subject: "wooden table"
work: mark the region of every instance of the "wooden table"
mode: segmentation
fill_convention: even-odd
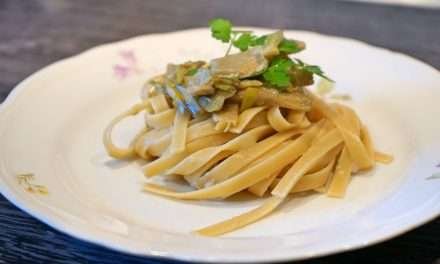
[[[440,9],[426,9],[335,1],[277,1],[251,0],[225,1],[189,0],[185,1],[169,0],[152,1],[130,0],[79,0],[75,1],[59,0],[0,0],[0,103],[16,84],[31,73],[50,63],[77,53],[97,45],[149,33],[171,31],[207,25],[208,20],[215,17],[225,17],[233,20],[235,24],[279,28],[308,30],[328,34],[353,38],[413,56],[440,69]],[[69,237],[51,228],[18,209],[0,195],[0,263],[14,263],[18,262],[37,263],[155,263],[159,261],[119,253]],[[353,263],[361,260],[371,263],[440,263],[440,218],[423,226],[389,241],[363,249],[304,262],[309,263]]]

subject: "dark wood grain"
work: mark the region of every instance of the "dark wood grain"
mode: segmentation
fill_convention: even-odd
[[[239,25],[308,30],[362,40],[372,44],[408,54],[426,62],[440,69],[440,10],[375,5],[336,1],[266,1],[262,0],[236,1],[163,0],[157,1],[125,0],[91,0],[87,1],[47,0],[0,0],[0,102],[4,100],[13,87],[21,80],[33,72],[52,62],[75,54],[97,45],[143,34],[171,31],[195,27],[205,26],[209,19],[220,16],[229,18]],[[156,260],[127,255],[74,239],[58,232],[16,208],[0,195],[0,263],[156,263]],[[308,263],[353,263],[363,261],[370,263],[432,263],[440,261],[440,218],[430,223],[392,240],[364,249],[303,262]]]

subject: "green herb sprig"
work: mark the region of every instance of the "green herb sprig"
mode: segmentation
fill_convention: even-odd
[[[318,66],[308,64],[299,59],[290,59],[287,55],[300,52],[304,49],[304,46],[300,47],[296,41],[287,39],[283,39],[277,47],[281,55],[271,60],[269,67],[261,74],[264,80],[273,87],[279,90],[284,90],[294,81],[293,77],[290,73],[292,69],[304,72],[308,74],[316,75],[333,83],[333,80],[326,76],[322,69]],[[226,54],[227,56],[233,46],[243,52],[254,46],[264,46],[268,35],[257,36],[251,31],[241,31],[233,30],[233,25],[229,20],[222,18],[215,18],[210,23],[211,35],[216,39],[229,44]]]
[[[320,67],[316,65],[309,65],[299,59],[295,59],[297,63],[296,64],[298,68],[298,69],[303,70],[316,75],[327,80],[331,82],[335,82],[333,80],[326,76]]]
[[[230,21],[222,18],[216,18],[210,22],[210,26],[212,35],[215,39],[222,41],[224,43],[230,43],[227,54],[228,54],[232,46],[236,47],[241,51],[246,51],[251,47],[264,45],[267,38],[267,35],[259,36],[255,35],[252,31],[240,31],[232,29],[233,25]],[[284,52],[285,54],[289,54],[298,52],[302,50],[295,41],[285,39],[280,43],[279,48],[280,52]]]
[[[317,75],[331,82],[334,82],[326,76],[319,66],[315,65],[309,65],[298,59],[292,59],[288,57],[277,57],[272,60],[270,65],[267,69],[263,74],[264,80],[275,88],[279,90],[283,90],[287,88],[293,81],[293,77],[290,73],[292,69],[308,72],[308,73]]]
[[[290,58],[275,58],[267,69],[263,74],[263,77],[265,81],[277,88],[281,90],[282,90],[288,86],[291,82],[291,78],[289,74],[289,72],[294,63]]]

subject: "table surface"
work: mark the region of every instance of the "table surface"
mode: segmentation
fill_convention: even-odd
[[[17,83],[35,71],[53,62],[80,52],[97,45],[149,33],[170,31],[205,26],[208,20],[215,17],[226,17],[240,25],[307,30],[362,40],[368,43],[411,55],[439,69],[440,65],[440,9],[428,9],[326,0],[274,1],[255,0],[223,1],[193,0],[182,1],[174,0],[149,1],[135,0],[79,0],[75,1],[59,0],[0,0],[0,102],[2,102]],[[18,262],[35,263],[156,263],[160,261],[119,253],[69,237],[55,230],[18,209],[0,195],[0,263],[14,263]],[[367,248],[307,261],[301,263],[351,263],[363,260],[372,263],[440,263],[440,217],[436,220],[396,238]],[[172,263],[164,260],[160,263]]]

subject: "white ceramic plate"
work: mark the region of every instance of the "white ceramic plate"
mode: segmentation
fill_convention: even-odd
[[[396,160],[389,166],[379,166],[373,171],[354,177],[345,199],[332,199],[318,194],[289,200],[275,213],[253,225],[219,238],[198,237],[189,232],[195,229],[241,213],[260,204],[260,200],[245,198],[227,202],[215,201],[186,202],[172,200],[140,192],[144,181],[140,162],[126,162],[113,160],[107,156],[101,141],[102,131],[111,118],[137,101],[141,86],[148,77],[163,71],[167,62],[181,62],[193,59],[207,59],[222,55],[226,47],[211,38],[207,28],[173,33],[144,36],[98,47],[45,68],[22,82],[1,106],[0,117],[0,189],[2,194],[19,207],[52,226],[73,236],[118,250],[142,255],[199,261],[252,262],[303,259],[366,246],[395,236],[435,218],[440,212],[440,179],[426,179],[439,171],[440,153],[440,76],[438,71],[410,57],[367,45],[357,41],[320,35],[307,32],[287,31],[287,36],[307,41],[308,49],[299,56],[308,62],[320,65],[337,81],[335,93],[349,93],[353,99],[350,103],[369,127],[380,150],[394,154]],[[48,196],[26,191],[26,184],[18,182],[17,175],[31,172],[35,176],[30,183],[45,185],[49,191]],[[126,121],[116,133],[117,141],[126,142],[140,122],[140,118]],[[253,29],[261,33],[268,32],[262,29]]]

